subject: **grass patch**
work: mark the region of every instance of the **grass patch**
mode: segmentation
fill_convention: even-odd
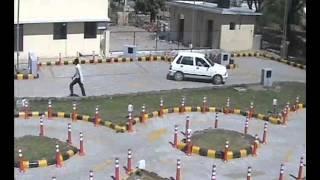
[[[245,135],[242,133],[236,131],[221,129],[208,129],[200,131],[194,132],[191,138],[191,143],[202,148],[208,149],[212,149],[218,151],[223,151],[225,147],[225,143],[228,139],[229,143],[230,150],[235,151],[236,151],[250,147],[253,143],[255,139],[253,136],[249,135]]]
[[[130,177],[126,180],[134,180],[138,179],[143,180],[170,180],[167,178],[163,178],[157,175],[156,173],[147,171],[145,170],[137,170],[136,172],[129,176]]]
[[[53,160],[55,159],[56,149],[56,144],[60,145],[59,146],[59,149],[61,153],[65,153],[67,151],[72,149],[72,150],[76,149],[75,147],[71,146],[66,143],[59,140],[55,138],[44,137],[38,136],[27,135],[22,137],[16,138],[14,138],[14,162],[18,162],[18,149],[22,149],[23,158],[24,160],[33,161],[45,159],[49,161],[49,160]]]
[[[111,121],[117,124],[124,125],[127,121],[127,105],[131,102],[134,106],[134,114],[138,116],[144,103],[148,112],[154,111],[159,109],[160,96],[164,101],[164,106],[167,107],[179,106],[182,96],[186,96],[186,106],[197,105],[201,105],[203,96],[206,96],[210,106],[221,107],[225,106],[227,97],[230,97],[230,101],[231,106],[245,110],[249,108],[250,101],[254,101],[256,112],[267,114],[268,111],[272,110],[272,99],[277,97],[278,101],[279,107],[284,107],[287,101],[294,103],[297,95],[300,96],[300,102],[305,102],[306,87],[305,83],[291,82],[281,83],[274,83],[275,88],[269,89],[257,88],[248,86],[247,92],[239,92],[233,89],[233,87],[223,88],[197,89],[175,90],[150,94],[151,93],[143,93],[136,95],[127,95],[96,99],[88,99],[78,100],[77,103],[78,113],[93,116],[95,113],[95,109],[96,105],[99,105],[101,114],[103,120]],[[72,100],[68,100],[66,101],[53,101],[53,107],[55,112],[59,111],[72,112]],[[47,101],[30,101],[30,109],[42,112],[47,111]],[[19,109],[15,109],[16,112]]]

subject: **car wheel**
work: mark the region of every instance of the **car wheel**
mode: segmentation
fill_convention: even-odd
[[[184,77],[183,73],[181,72],[176,72],[174,75],[174,79],[177,81],[182,81]]]
[[[215,75],[213,78],[213,84],[219,85],[217,84],[222,84],[222,79],[221,75]]]

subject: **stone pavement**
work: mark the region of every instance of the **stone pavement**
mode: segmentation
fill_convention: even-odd
[[[126,166],[127,153],[127,149],[132,148],[134,166],[138,160],[146,159],[146,169],[153,171],[164,177],[175,176],[176,161],[177,157],[181,159],[181,164],[182,178],[185,180],[205,180],[210,179],[211,173],[211,168],[213,164],[217,164],[217,179],[226,180],[246,179],[247,166],[252,166],[252,178],[262,180],[278,180],[281,163],[285,163],[285,175],[288,180],[290,174],[297,176],[299,164],[300,156],[305,155],[306,149],[306,110],[304,109],[289,115],[289,122],[288,126],[269,124],[268,133],[269,131],[268,144],[262,146],[257,157],[250,156],[245,158],[232,160],[227,163],[223,163],[221,159],[212,159],[197,155],[187,156],[182,152],[171,147],[169,143],[173,138],[174,123],[179,125],[179,131],[184,130],[185,116],[190,115],[192,132],[213,126],[214,113],[210,113],[202,114],[197,112],[193,113],[187,113],[183,115],[175,114],[171,114],[167,115],[162,119],[158,117],[152,119],[145,125],[139,123],[136,127],[136,132],[131,134],[127,133],[116,133],[112,130],[104,126],[98,127],[94,127],[91,123],[79,121],[72,123],[73,142],[75,146],[79,147],[79,132],[83,130],[84,136],[85,156],[76,155],[67,160],[63,168],[57,168],[53,165],[45,168],[33,168],[28,170],[25,174],[19,173],[17,168],[14,169],[15,178],[18,180],[33,180],[37,179],[48,180],[53,176],[57,176],[57,180],[63,179],[74,180],[87,180],[89,175],[89,170],[93,169],[95,179],[110,179],[114,172],[114,157],[120,157],[120,167]],[[65,141],[67,137],[67,123],[72,121],[65,119],[44,120],[46,136],[53,137]],[[29,120],[15,119],[15,137],[19,137],[27,134],[36,135],[39,133],[39,119]],[[219,127],[243,132],[245,117],[237,115],[224,115],[220,113]],[[249,122],[249,134],[262,136],[264,121],[254,119]],[[121,174],[124,175],[124,169],[121,167]],[[179,134],[179,140],[183,136]]]
[[[163,62],[134,62],[132,63],[106,64],[101,64],[97,65],[89,64],[82,65],[85,80],[84,85],[88,96],[107,95],[123,94],[140,92],[166,90],[187,88],[210,87],[215,86],[210,83],[190,81],[185,81],[179,82],[165,79],[169,69],[169,63]],[[69,84],[74,71],[74,67],[70,65],[66,66],[59,66],[41,67],[39,72],[40,78],[35,80],[14,80],[14,93],[16,97],[64,97],[69,95]],[[239,67],[235,69],[228,70],[229,74],[229,78],[225,85],[231,85],[255,83],[260,82],[262,68],[269,67],[273,69],[273,81],[293,81],[306,82],[306,71],[274,61],[268,60],[264,60],[254,57],[244,57],[240,58],[234,58]],[[75,93],[81,94],[78,85],[74,85]]]

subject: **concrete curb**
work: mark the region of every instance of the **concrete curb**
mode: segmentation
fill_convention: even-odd
[[[33,74],[14,74],[14,79],[17,80],[29,80],[38,79],[39,78],[39,74],[38,73],[35,77]]]
[[[47,159],[35,160],[27,161],[23,161],[23,165],[26,169],[30,168],[45,167],[56,164],[55,161],[56,161],[54,157],[53,159],[45,160]],[[63,161],[64,161],[70,158],[75,155],[78,151],[79,150],[75,147],[63,153],[62,154]],[[19,167],[19,162],[14,162],[14,167],[20,168]]]

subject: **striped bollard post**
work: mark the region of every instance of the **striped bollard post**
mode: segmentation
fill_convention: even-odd
[[[24,118],[27,119],[29,118],[29,106],[28,101],[25,101],[24,106],[24,110],[25,114]]]
[[[252,102],[250,102],[250,106],[249,115],[249,120],[253,117],[254,111],[254,103]]]
[[[207,97],[204,96],[203,99],[203,104],[201,110],[202,114],[203,113],[207,112]]]
[[[43,116],[41,116],[40,119],[40,131],[39,136],[44,136],[44,132],[43,121]]]
[[[176,148],[177,148],[178,140],[178,125],[175,125],[174,128],[174,136],[173,147]]]
[[[288,123],[288,119],[287,115],[288,113],[288,109],[285,107],[283,110],[282,117],[282,121],[283,125],[287,125]]]
[[[163,113],[164,115],[163,110],[163,100],[161,97],[160,102],[160,104],[159,117],[163,117]]]
[[[84,156],[85,154],[83,142],[83,134],[84,133],[80,132],[80,147],[79,154],[80,156]]]
[[[289,113],[291,109],[290,106],[290,102],[287,102],[286,105],[287,110],[288,108],[288,113]]]
[[[132,153],[131,149],[128,149],[128,153],[127,166],[127,174],[131,174],[132,172]]]
[[[185,153],[189,156],[193,155],[192,154],[192,150],[191,135],[191,129],[188,129],[187,134],[187,153]]]
[[[59,148],[59,146],[60,145],[56,144],[56,166],[57,168],[61,168],[63,166],[62,161],[63,161],[62,158]]]
[[[22,150],[20,149],[18,150],[19,162],[19,172],[23,172],[22,173],[26,172],[26,168],[24,167],[23,160]]]
[[[181,102],[181,104],[179,110],[180,113],[184,113],[185,111],[185,97],[182,97]]]
[[[297,96],[296,99],[294,109],[296,112],[299,108],[299,96]]]
[[[99,126],[101,119],[99,111],[99,106],[96,106],[95,111],[95,115],[94,126],[97,127]]]
[[[262,142],[263,144],[267,144],[267,136],[268,122],[265,122],[264,124],[264,128]]]
[[[224,110],[224,113],[227,114],[229,113],[230,109],[230,99],[231,98],[227,97],[226,106]]]
[[[132,116],[131,112],[129,112],[128,117],[128,132],[133,132],[133,127]]]
[[[115,180],[120,180],[120,172],[119,163],[119,159],[117,158],[115,158]]]
[[[72,145],[72,141],[71,132],[71,123],[68,123],[68,136],[67,143],[70,145]]]
[[[141,118],[141,122],[143,123],[146,123],[146,108],[144,103],[141,108],[141,116],[140,114]]]
[[[218,128],[218,112],[216,112],[215,115],[215,121],[214,128]]]
[[[59,53],[59,65],[62,65],[62,60],[61,53]]]
[[[284,164],[281,164],[280,171],[279,180],[284,180]]]
[[[97,63],[95,59],[95,51],[92,51],[92,59],[95,64]]]
[[[225,144],[224,157],[223,158],[224,162],[227,162],[228,161],[228,157],[229,145],[229,141],[226,141]]]
[[[213,165],[212,167],[212,171],[211,180],[216,180],[216,165]]]
[[[276,110],[277,108],[277,99],[273,99],[273,116],[276,116],[277,114]]]
[[[73,108],[72,117],[72,121],[75,121],[73,122],[77,121],[77,106],[75,102],[73,102],[73,103],[72,107],[73,105],[72,110]]]
[[[304,179],[303,177],[303,173],[304,161],[303,163],[304,159],[305,158],[301,157],[300,160],[299,168],[297,180],[303,180]]]
[[[244,134],[246,135],[248,132],[249,123],[249,119],[247,116],[245,122]]]
[[[188,130],[190,127],[190,121],[189,116],[186,116],[186,120],[185,123],[186,121],[185,126],[185,137],[187,137],[188,131]]]
[[[257,154],[259,142],[259,139],[257,133],[255,136],[255,140],[253,146],[252,154],[253,156],[257,156],[258,152]]]
[[[52,102],[49,98],[48,103],[48,119],[51,120],[52,118]]]
[[[247,172],[247,180],[252,180],[251,175],[252,169],[249,165]]]
[[[91,169],[89,172],[89,180],[94,180],[94,178],[93,171]]]
[[[181,180],[181,163],[180,159],[177,159],[177,163],[176,174],[176,179],[174,180]]]

